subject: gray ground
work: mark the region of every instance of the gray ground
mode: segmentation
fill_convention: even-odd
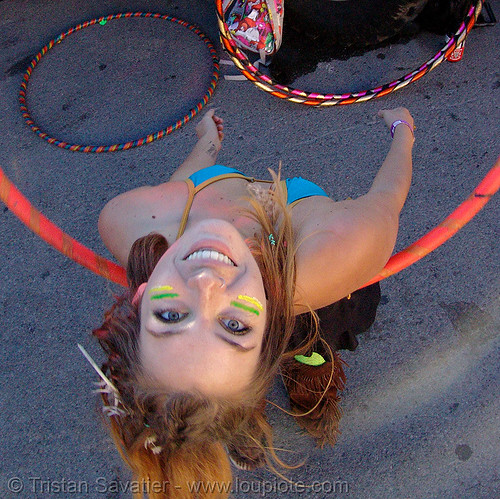
[[[498,498],[499,482],[499,200],[498,196],[457,236],[419,263],[382,283],[383,301],[373,328],[361,338],[357,352],[346,352],[348,387],[343,396],[342,434],[335,448],[318,451],[285,414],[270,409],[278,446],[299,452],[282,456],[294,462],[308,455],[307,464],[286,474],[293,482],[326,482],[321,491],[296,492],[281,479],[267,472],[236,472],[235,497],[312,495],[316,497],[397,498]],[[379,108],[404,105],[412,111],[417,125],[413,185],[402,217],[397,249],[401,249],[438,223],[467,197],[494,163],[500,149],[498,141],[500,70],[498,63],[499,25],[474,30],[467,42],[464,60],[457,64],[445,63],[415,84],[375,102],[325,109],[309,109],[272,98],[249,83],[221,81],[211,102],[226,121],[226,137],[219,161],[259,176],[282,161],[288,176],[299,174],[321,184],[335,198],[360,195],[367,189],[390,144],[388,130],[374,117]],[[4,275],[0,283],[1,497],[128,497],[129,474],[96,416],[92,383],[96,378],[75,345],[80,341],[99,361],[103,357],[89,336],[117,288],[64,257],[28,231],[8,209],[0,207],[0,262]],[[0,166],[36,207],[71,235],[102,254],[106,254],[96,230],[97,216],[107,199],[134,186],[164,182],[194,144],[194,122],[156,143],[127,152],[99,155],[65,152],[41,140],[25,126],[18,109],[17,94],[26,62],[53,37],[84,20],[119,11],[149,10],[172,14],[200,24],[219,47],[211,1],[40,1],[2,0],[0,6]],[[52,49],[35,69],[29,89],[29,105],[39,126],[59,139],[79,143],[111,143],[139,137],[174,121],[203,94],[209,70],[207,55],[200,41],[189,31],[162,21],[132,20],[86,29]],[[330,61],[294,84],[298,87],[341,92],[367,88],[392,79],[418,66],[442,45],[441,37],[423,34],[406,45],[393,45],[344,62]],[[270,399],[286,407],[285,389],[278,381]],[[500,1],[491,2],[499,16]],[[236,71],[223,65],[224,74]]]

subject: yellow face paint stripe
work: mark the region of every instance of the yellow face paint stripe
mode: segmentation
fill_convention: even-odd
[[[243,300],[241,301],[246,301],[253,304],[254,305],[259,309],[262,311],[263,311],[263,306],[259,300],[255,298],[245,295],[238,295],[238,299]]]
[[[164,285],[166,286],[161,286],[152,288],[149,292],[151,294],[164,291],[169,291],[173,290],[173,287],[168,285]]]

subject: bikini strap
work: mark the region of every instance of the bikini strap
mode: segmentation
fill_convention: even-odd
[[[190,178],[184,179],[188,187],[188,200],[184,209],[176,239],[176,240],[183,235],[187,222],[193,201],[196,194],[209,185],[218,181],[231,178],[237,178],[244,179],[252,183],[257,180],[253,177],[249,177],[239,173],[231,172],[233,173],[228,173],[219,175],[208,179],[196,186]],[[272,183],[272,181],[263,181],[266,182]]]
[[[188,189],[188,200],[184,209],[179,228],[176,238],[176,240],[180,238],[184,232],[187,222],[189,214],[194,198],[196,191],[193,181],[189,178],[185,179]]]

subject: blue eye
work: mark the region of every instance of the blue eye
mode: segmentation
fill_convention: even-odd
[[[250,331],[250,328],[241,322],[235,319],[221,319],[221,322],[225,329],[229,331],[230,333],[235,334],[242,334],[247,332]]]
[[[168,310],[164,311],[156,312],[153,314],[161,321],[168,324],[177,323],[183,320],[188,314],[179,312],[174,310]]]

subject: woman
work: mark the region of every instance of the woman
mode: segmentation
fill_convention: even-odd
[[[223,138],[223,121],[210,110],[196,127],[198,141],[190,155],[166,183],[152,187],[142,187],[115,197],[104,208],[99,219],[99,231],[105,244],[120,263],[127,266],[129,288],[106,314],[104,324],[94,332],[109,358],[104,367],[112,388],[103,386],[103,398],[115,443],[137,478],[152,483],[170,483],[169,487],[146,491],[153,497],[191,497],[190,482],[226,484],[232,480],[228,455],[236,466],[250,470],[269,461],[269,454],[282,465],[272,450],[272,431],[264,416],[265,394],[280,368],[297,421],[321,444],[334,443],[340,416],[337,391],[343,388],[344,376],[337,348],[356,348],[355,334],[371,325],[379,297],[379,287],[354,292],[384,267],[394,247],[398,228],[398,218],[410,187],[414,120],[405,108],[378,112],[393,134],[392,146],[368,193],[355,200],[334,202],[316,185],[299,177],[282,181],[272,172],[273,180],[256,180],[233,169],[214,164]],[[349,331],[336,326],[336,314],[345,314],[347,301],[365,305],[367,317]]]

